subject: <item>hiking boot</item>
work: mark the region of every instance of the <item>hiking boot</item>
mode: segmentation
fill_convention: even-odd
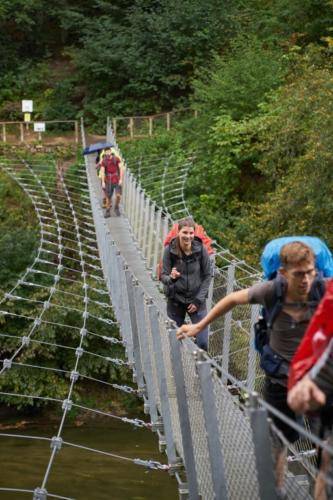
[[[110,208],[107,208],[105,211],[104,216],[105,218],[109,218],[111,216],[111,212]]]

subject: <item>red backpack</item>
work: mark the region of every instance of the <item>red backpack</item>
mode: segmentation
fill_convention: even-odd
[[[212,255],[215,251],[212,245],[213,240],[207,235],[205,230],[202,225],[195,224],[195,229],[194,236],[200,239],[205,247],[209,255]],[[163,243],[164,247],[170,244],[173,239],[178,236],[178,223],[175,223],[165,238]],[[163,265],[162,258],[157,265],[157,277],[160,281]]]
[[[105,174],[107,182],[108,182],[112,184],[119,184],[120,178],[120,159],[113,155],[110,156],[108,155],[104,157],[102,161],[102,165],[105,169]]]

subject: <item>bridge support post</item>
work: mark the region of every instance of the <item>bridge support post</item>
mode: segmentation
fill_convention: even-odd
[[[212,369],[209,361],[198,361],[196,366],[199,376],[203,406],[205,423],[212,476],[215,498],[221,500],[228,500],[225,476],[225,470],[219,437],[219,431],[217,417],[217,409],[216,409],[214,392],[212,380]]]
[[[137,213],[136,215],[137,205],[137,186],[133,176],[132,177],[132,206],[131,225],[131,231],[134,237],[135,231],[135,224]]]
[[[135,218],[133,226],[134,236],[135,234],[135,239],[138,240],[139,227],[140,223],[140,210],[141,194],[141,190],[138,184],[135,187],[135,212],[134,216]]]
[[[118,321],[120,317],[120,299],[121,297],[119,293],[119,283],[120,279],[118,271],[117,254],[117,250],[116,245],[113,240],[110,249],[110,253],[111,259],[108,265],[110,270],[110,281],[112,289],[112,301],[113,307],[115,311]],[[117,292],[118,289],[118,294]]]
[[[138,208],[138,186],[136,181],[132,175],[132,195],[133,199],[132,204],[132,209],[131,228],[132,232],[135,238],[135,231],[136,221],[138,216],[137,212]]]
[[[154,246],[153,259],[152,274],[155,279],[156,277],[156,270],[158,261],[159,249],[162,245],[161,238],[161,225],[162,213],[161,209],[159,209],[156,215],[155,236]]]
[[[130,271],[126,269],[125,273],[127,293],[129,306],[131,327],[133,346],[133,351],[135,366],[136,379],[139,391],[143,394],[145,394],[145,385],[143,375],[142,365],[140,351],[140,347],[138,333],[138,327],[137,323],[135,307],[134,290],[134,285],[132,275]]]
[[[121,307],[122,310],[120,326],[121,326],[121,332],[122,336],[126,343],[125,348],[129,362],[132,366],[134,361],[133,356],[133,345],[131,329],[130,313],[127,293],[126,284],[126,278],[125,273],[128,269],[122,256],[118,254],[118,265],[120,270],[119,275],[120,279],[119,284],[122,306]]]
[[[254,344],[254,325],[258,318],[260,310],[260,305],[251,305],[251,316],[249,336],[249,345],[248,364],[247,383],[247,387],[250,392],[255,390],[256,366],[256,359],[257,355]]]
[[[131,173],[128,178],[129,185],[128,190],[129,190],[128,201],[128,211],[127,213],[129,221],[132,230],[133,224],[134,202],[134,183],[133,178]]]
[[[150,207],[150,201],[149,197],[145,197],[145,201],[144,220],[142,236],[142,243],[141,241],[143,256],[144,254],[145,259],[147,259],[147,243],[148,239],[149,227]]]
[[[127,217],[128,217],[128,205],[129,185],[129,177],[128,170],[126,169],[124,174],[123,189],[122,187],[123,191],[122,202],[124,211]]]
[[[153,360],[151,356],[151,350],[149,344],[149,337],[150,333],[147,327],[147,322],[145,312],[145,299],[143,290],[141,286],[135,284],[134,289],[134,298],[137,324],[138,328],[137,329],[141,353],[142,364],[143,372],[146,383],[146,388],[149,405],[149,411],[152,423],[156,425],[158,421],[157,406],[157,400],[155,392],[155,382],[153,378],[153,370],[152,368]]]
[[[211,274],[212,278],[209,287],[208,291],[207,304],[206,303],[208,312],[212,307],[214,288],[214,280],[215,258],[215,254],[214,254],[210,256],[211,270]],[[208,328],[209,335],[210,337],[211,328],[210,324]],[[208,338],[208,347],[209,345],[209,336]]]
[[[166,214],[162,221],[163,222],[162,227],[162,245],[169,231],[169,216],[167,215]]]
[[[248,411],[250,418],[251,426],[253,434],[253,439],[255,454],[260,496],[260,500],[277,500],[277,497],[275,487],[275,480],[271,444],[269,436],[269,428],[267,418],[267,409],[258,407],[258,396],[255,392],[251,394],[250,401],[250,407]]]
[[[166,437],[166,443],[168,460],[170,464],[174,464],[178,462],[174,442],[170,407],[166,373],[163,355],[163,349],[160,335],[161,335],[159,324],[159,314],[156,306],[151,303],[148,307],[148,313],[151,332],[153,342],[155,361],[158,377],[158,382],[160,398],[161,412],[163,420],[165,439]]]
[[[149,230],[147,248],[147,267],[148,269],[152,269],[151,259],[153,250],[153,239],[155,223],[155,215],[156,205],[153,201],[150,207],[149,222]]]
[[[232,311],[230,311],[225,314],[224,321],[223,343],[222,360],[222,369],[223,369],[222,380],[225,384],[227,382],[227,378],[225,374],[228,372],[229,364],[230,343],[231,335]],[[226,295],[230,294],[233,290],[234,286],[235,268],[235,264],[230,264],[228,267],[227,280],[227,284]]]
[[[199,500],[199,495],[196,470],[192,436],[187,398],[185,386],[184,374],[181,351],[181,344],[176,337],[176,329],[171,327],[168,331],[171,347],[171,354],[173,373],[175,382],[180,424],[182,439],[186,472],[188,481],[190,500]]]
[[[139,210],[139,218],[137,235],[138,245],[140,249],[141,252],[142,250],[142,238],[144,229],[144,225],[145,201],[145,195],[143,189],[140,193]]]

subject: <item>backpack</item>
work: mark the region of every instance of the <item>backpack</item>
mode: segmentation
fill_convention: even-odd
[[[205,247],[209,255],[216,253],[212,245],[213,240],[207,235],[205,230],[202,225],[195,224],[195,229],[194,236],[200,240]],[[175,223],[165,238],[163,242],[163,246],[165,247],[169,245],[173,239],[177,237],[178,233],[178,223]],[[163,262],[161,258],[157,266],[156,275],[158,280],[160,280],[163,266]]]
[[[105,174],[107,181],[111,183],[112,184],[119,184],[120,178],[120,166],[119,168],[120,161],[118,158],[112,155],[108,157],[108,155],[103,158],[102,165],[105,169]]]
[[[316,268],[321,271],[324,277],[333,277],[333,261],[332,254],[329,249],[323,241],[317,237],[303,236],[289,236],[275,239],[269,242],[264,249],[261,258],[261,265],[263,269],[265,279],[272,279],[276,274],[281,264],[280,261],[280,249],[286,244],[295,241],[299,241],[311,247],[316,257]]]
[[[313,283],[309,294],[310,304],[312,307],[316,308],[325,293],[325,284],[324,277],[333,276],[333,262],[332,255],[325,243],[318,238],[314,237],[302,236],[304,237],[286,237],[275,239],[268,243],[265,247],[261,257],[261,264],[263,268],[265,279],[274,280],[274,292],[271,307],[267,310],[264,306],[261,311],[261,316],[254,326],[255,340],[255,349],[259,352],[262,357],[268,349],[269,339],[268,332],[272,327],[275,320],[282,309],[284,296],[286,292],[286,284],[284,278],[277,273],[280,266],[280,250],[284,245],[293,241],[300,241],[311,247],[315,254],[316,260],[316,267],[319,272]]]

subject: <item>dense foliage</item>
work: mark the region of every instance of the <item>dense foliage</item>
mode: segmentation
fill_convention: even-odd
[[[24,194],[15,182],[0,170],[0,291],[7,291],[8,288],[15,283],[18,276],[31,263],[36,248],[37,238],[37,222],[31,202]]]
[[[0,119],[17,119],[21,117],[20,102],[21,98],[34,98],[35,116],[47,119],[85,117],[86,123],[95,129],[104,126],[106,115],[150,113],[189,106],[198,111],[198,118],[184,121],[175,128],[152,139],[121,143],[125,156],[132,162],[140,156],[173,156],[175,164],[181,164],[190,154],[194,159],[187,186],[186,199],[196,218],[205,225],[209,233],[239,256],[257,265],[262,247],[270,238],[288,234],[308,234],[322,236],[333,248],[333,236],[329,226],[333,216],[333,145],[333,85],[332,54],[333,0],[183,0],[134,0],[80,0],[75,3],[63,0],[51,4],[45,0],[2,0],[0,7]],[[0,283],[5,290],[33,258],[36,245],[36,223],[30,203],[9,179],[0,176]],[[26,378],[31,392],[47,392],[47,385],[54,387],[56,395],[64,395],[65,385],[55,384],[51,375],[36,376],[30,373]],[[75,337],[51,325],[44,330],[47,339],[74,346]],[[105,368],[98,359],[84,367],[86,372],[112,379],[120,373]],[[39,346],[26,354],[52,366],[56,359],[54,353]],[[2,325],[11,335],[28,327],[16,321]],[[71,359],[64,354],[60,361],[62,366],[69,369]],[[58,312],[55,316],[58,322],[71,320]],[[44,300],[42,292],[36,290],[36,299]],[[19,384],[19,379],[11,378],[13,384]]]
[[[144,154],[172,154],[184,155],[184,151],[194,152],[196,157],[187,186],[187,201],[196,218],[204,223],[210,233],[225,246],[229,247],[238,255],[257,265],[263,245],[271,238],[289,234],[309,234],[321,236],[333,247],[333,237],[329,226],[333,213],[331,194],[333,189],[331,136],[333,132],[332,38],[327,36],[333,23],[333,7],[329,2],[274,2],[265,14],[259,8],[264,2],[249,2],[244,12],[244,20],[247,30],[234,37],[225,53],[215,55],[211,63],[197,72],[193,85],[192,106],[198,110],[198,119],[185,122],[170,134],[155,140],[123,145],[129,158]],[[250,12],[258,7],[257,16]],[[269,31],[264,21],[270,25]]]
[[[42,400],[24,399],[3,393],[17,393],[64,399],[68,393],[70,381],[69,376],[75,365],[75,350],[80,344],[80,330],[83,324],[84,298],[81,274],[82,270],[75,239],[68,239],[68,233],[75,233],[74,221],[70,229],[69,217],[63,214],[65,197],[62,188],[58,183],[54,161],[50,158],[39,156],[39,162],[43,162],[39,174],[58,207],[62,228],[63,258],[59,258],[56,242],[59,234],[51,221],[44,229],[44,242],[38,255],[43,261],[33,262],[40,241],[39,226],[30,197],[6,174],[6,168],[1,172],[0,197],[1,216],[0,221],[2,232],[0,241],[1,283],[0,292],[7,292],[15,285],[13,294],[16,298],[1,293],[0,331],[1,343],[0,351],[1,359],[10,359],[21,345],[22,337],[29,336],[30,342],[14,356],[13,366],[2,374],[0,380],[1,402],[20,407],[31,406],[39,407],[48,403]],[[85,256],[86,264],[89,305],[88,309],[89,315],[85,322],[85,327],[88,333],[82,341],[82,347],[88,352],[83,355],[79,365],[80,374],[90,380],[80,378],[74,389],[75,401],[95,407],[97,397],[100,407],[109,408],[111,402],[120,399],[109,386],[94,382],[91,377],[109,383],[129,383],[131,374],[127,367],[111,363],[108,357],[124,359],[124,347],[120,344],[106,341],[108,337],[119,337],[118,326],[107,322],[114,319],[103,277],[97,267],[91,269],[91,257]],[[83,167],[73,163],[64,175],[71,175],[67,182],[82,232],[83,250],[87,252],[85,245],[85,216],[81,212],[81,193],[74,175]],[[42,213],[45,223],[54,219],[52,208],[44,206]],[[26,168],[13,161],[13,167],[22,176],[27,176]],[[55,281],[54,276],[59,263],[64,266],[60,281]],[[90,243],[92,256],[97,245],[92,238]],[[133,398],[125,397],[125,404],[133,404]],[[34,317],[42,320],[39,327],[35,326]],[[18,275],[24,276],[24,280],[17,284]],[[30,188],[34,177],[28,176]],[[27,266],[32,266],[33,270],[25,273]],[[52,304],[44,310],[45,302]]]

